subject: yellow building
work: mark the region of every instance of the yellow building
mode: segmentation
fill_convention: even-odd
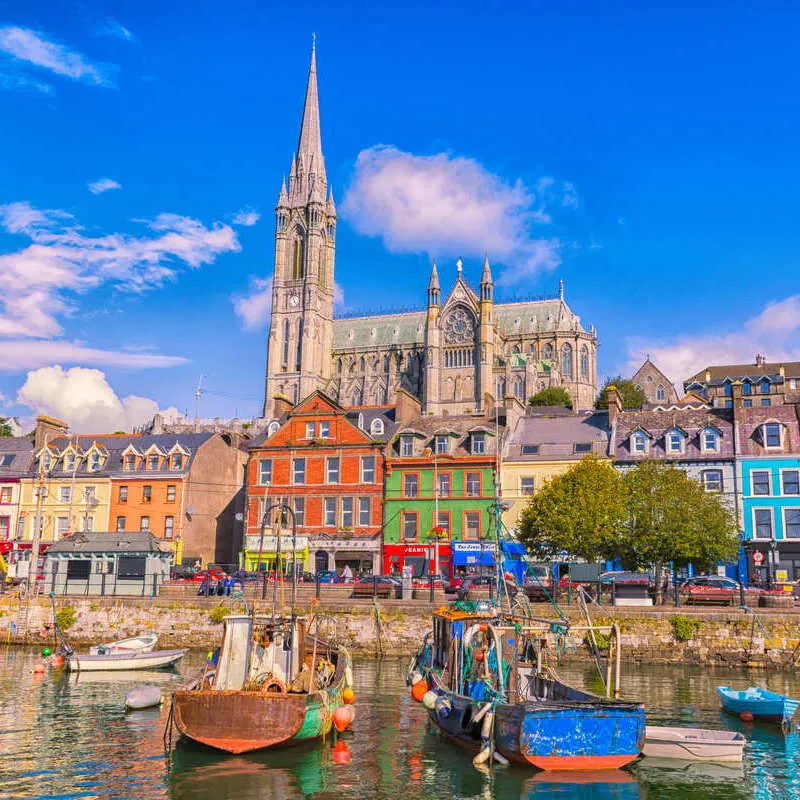
[[[565,408],[548,407],[544,408],[528,408],[526,415],[520,418],[506,440],[504,448],[501,475],[502,500],[512,505],[502,519],[511,532],[516,528],[519,518],[531,495],[552,478],[565,473],[574,464],[589,455],[609,460],[609,442],[608,413],[604,411],[574,413]]]
[[[108,531],[111,493],[110,473],[107,464],[109,451],[101,444],[81,437],[60,443],[60,448],[51,443],[45,443],[34,452],[34,458],[27,475],[21,479],[19,512],[21,539],[32,542],[38,518],[40,519],[41,542],[56,542],[69,532],[87,530]]]

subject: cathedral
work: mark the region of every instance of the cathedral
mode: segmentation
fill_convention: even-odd
[[[273,416],[277,395],[296,403],[318,388],[344,406],[389,405],[400,387],[418,398],[424,414],[481,414],[510,394],[524,404],[530,396],[547,387],[562,386],[571,394],[574,409],[592,409],[597,394],[596,363],[597,336],[593,327],[586,331],[564,300],[563,282],[553,298],[495,304],[493,279],[488,257],[484,259],[477,291],[466,278],[461,260],[448,270],[453,284],[443,293],[437,263],[433,263],[427,289],[427,305],[419,311],[335,319],[334,313],[334,273],[337,217],[333,194],[327,182],[322,146],[315,55],[312,51],[298,146],[290,168],[288,184],[282,185],[277,203],[272,305],[268,344],[264,416]]]

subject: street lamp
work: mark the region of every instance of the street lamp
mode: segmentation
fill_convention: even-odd
[[[431,561],[434,557],[435,550],[435,546],[428,545],[427,550],[427,556],[429,567],[429,585],[430,595],[429,597],[431,605],[434,601],[434,581],[433,574],[430,570],[430,565]]]

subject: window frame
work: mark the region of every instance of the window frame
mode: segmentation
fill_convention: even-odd
[[[362,456],[360,465],[361,473],[361,484],[373,484],[377,483],[377,475],[376,471],[377,461],[376,456],[373,455],[369,456]],[[372,475],[371,479],[368,479],[366,474],[365,465],[366,461],[371,461],[372,465],[371,469]]]
[[[128,502],[128,485],[120,485],[118,488],[118,503],[122,504]]]
[[[714,428],[706,427],[701,432],[701,448],[702,452],[707,453],[711,452],[716,453],[720,451],[720,435]],[[714,443],[713,447],[708,447],[708,442],[709,436],[713,438]]]
[[[297,457],[292,459],[292,485],[306,485],[306,461],[305,457]]]
[[[486,433],[482,431],[474,431],[470,433],[470,455],[485,455],[487,451],[486,446]]]
[[[796,540],[800,539],[800,506],[787,506],[783,508],[783,538],[786,539]],[[796,522],[791,523],[792,526],[796,526],[797,530],[797,536],[789,536],[789,525],[790,525],[788,518],[789,513],[796,514],[798,518]]]
[[[780,482],[781,494],[782,496],[793,497],[800,495],[800,468],[784,468],[780,470]],[[797,491],[787,492],[786,489],[786,474],[794,474],[796,479],[795,484]]]
[[[335,528],[337,525],[337,506],[336,497],[327,496],[323,498],[323,527],[331,527]],[[328,513],[332,510],[332,521],[329,521]]]
[[[358,527],[370,527],[372,524],[372,498],[369,496],[358,496]],[[366,514],[366,522],[364,517]]]
[[[771,470],[765,469],[750,470],[750,496],[773,496],[772,487],[772,474]],[[767,475],[767,492],[760,492],[756,491],[756,475]]]
[[[520,476],[519,487],[519,494],[526,497],[534,495],[535,489],[535,476],[529,475]],[[530,481],[530,491],[526,491],[526,488],[524,484],[525,481]]]
[[[166,515],[164,519],[164,538],[170,540],[174,538],[175,519],[174,515]]]
[[[166,501],[167,503],[171,503],[176,502],[177,492],[177,485],[173,484],[167,484]]]
[[[151,530],[150,523],[150,515],[141,515],[140,518],[139,532],[148,532]],[[146,525],[144,524],[146,520]]]
[[[447,537],[448,539],[452,537],[452,512],[449,510],[444,510],[440,509],[438,513],[435,509],[432,514],[433,527],[443,527],[447,533]],[[441,523],[443,517],[446,521],[443,526]],[[437,519],[437,513],[439,517],[441,519]]]
[[[329,485],[337,485],[341,483],[341,460],[339,456],[327,456],[325,464],[325,482]]]
[[[436,434],[434,438],[434,452],[438,455],[449,454],[450,450],[450,437],[446,434]],[[440,448],[440,444],[443,444],[443,448]]]
[[[419,541],[420,529],[419,520],[420,512],[416,510],[406,509],[401,510],[401,541],[406,542]],[[411,518],[413,518],[414,522],[414,536],[411,538],[406,536],[406,524]]]
[[[636,430],[631,433],[630,446],[632,454],[637,455],[648,455],[650,448],[650,440],[646,433],[640,430]],[[643,443],[643,448],[639,450],[638,443]]]
[[[706,492],[711,493],[720,493],[724,491],[724,477],[722,469],[718,468],[711,468],[701,471],[701,482]],[[712,474],[718,474],[719,478],[719,487],[711,487],[708,476]]]
[[[765,422],[763,425],[763,446],[767,449],[775,450],[783,448],[783,432],[781,424],[777,422]],[[778,444],[770,444],[771,435],[777,431]]]
[[[303,438],[307,440],[312,440],[315,438],[316,430],[316,426],[315,422],[305,422],[305,434]]]
[[[666,452],[670,455],[683,454],[685,447],[685,437],[679,430],[672,428],[666,432]],[[677,448],[675,445],[677,439]]]
[[[400,457],[414,457],[414,435],[400,435]],[[409,452],[405,451],[409,450]]]
[[[351,496],[344,496],[340,498],[340,527],[344,529],[354,529],[355,513],[355,507],[354,498]],[[348,500],[349,502],[349,510],[345,508]],[[348,513],[350,518],[350,523],[347,522],[347,517]]]
[[[753,539],[761,541],[768,541],[774,538],[775,530],[773,509],[770,507],[753,507],[752,511],[753,531]],[[758,512],[764,512],[769,514],[770,528],[770,535],[766,537],[760,536],[758,534],[759,529],[758,516]]]
[[[159,463],[160,459],[157,453],[147,455],[146,469],[150,471],[157,471],[159,468]]]
[[[482,517],[482,511],[478,509],[466,509],[462,511],[462,535],[461,537],[462,541],[481,541],[482,527],[483,522]],[[467,518],[472,515],[477,515],[478,523],[477,536],[474,538],[470,538],[467,534],[468,529],[467,524]]]
[[[273,461],[270,457],[269,459],[258,459],[258,472],[257,474],[259,486],[267,486],[271,484],[272,480],[273,465]],[[265,472],[268,472],[268,476],[265,480]],[[264,468],[268,465],[267,469]]]
[[[11,504],[13,501],[13,486],[2,486],[0,489],[0,504]]]
[[[463,474],[463,487],[464,497],[483,497],[483,472],[479,471],[465,470]],[[470,476],[478,475],[478,493],[469,492]]]
[[[116,522],[115,531],[119,533],[124,533],[126,529],[126,517],[123,515],[117,515]]]
[[[319,438],[324,439],[330,439],[330,422],[326,420],[319,421]]]
[[[453,495],[453,475],[452,471],[448,470],[441,471],[437,470],[436,473],[435,489],[436,495],[439,499],[450,499]],[[440,488],[440,479],[445,478],[448,485],[446,494],[441,493]]]
[[[146,484],[142,486],[142,503],[152,503],[152,485]]]
[[[297,527],[305,527],[305,517],[306,505],[304,496],[295,496],[293,499],[293,504],[292,509],[294,513],[294,522]]]
[[[184,457],[182,453],[173,453],[170,457],[170,470],[179,470],[183,469],[183,459]]]
[[[59,504],[70,504],[72,501],[72,486],[59,486]]]
[[[421,476],[420,472],[404,471],[402,474],[402,497],[408,499],[419,499],[421,487]],[[413,495],[408,493],[407,480],[409,478],[414,478],[416,482]]]

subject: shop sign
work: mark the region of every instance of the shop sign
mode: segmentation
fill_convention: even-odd
[[[263,538],[263,553],[272,553],[277,552],[277,537],[273,535],[265,535]],[[250,552],[258,553],[260,545],[260,535],[246,535],[245,542],[246,549]],[[293,550],[292,536],[281,536],[280,541],[282,553],[289,553]],[[296,536],[296,542],[295,546],[297,551],[305,550],[308,546],[308,536]]]

